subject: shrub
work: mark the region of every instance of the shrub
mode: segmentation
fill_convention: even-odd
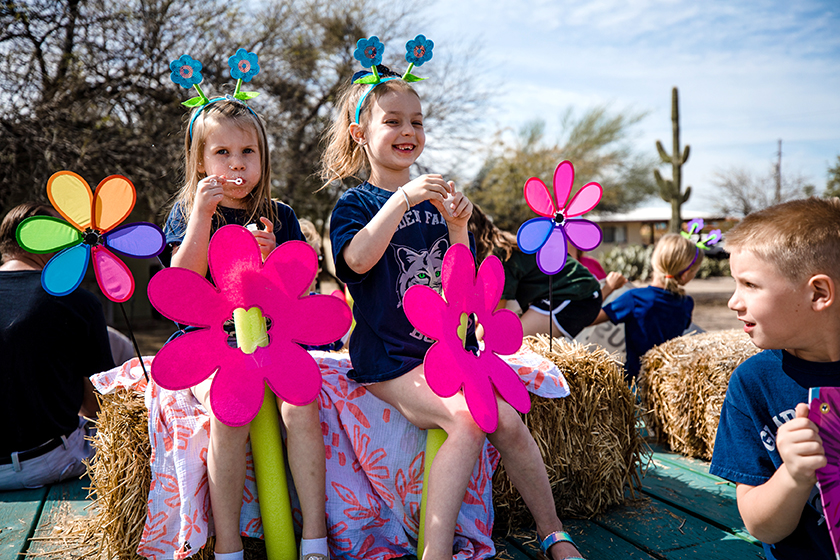
[[[638,280],[643,282],[651,279],[652,273],[651,258],[654,246],[628,245],[614,248],[602,257],[602,263],[606,271],[614,271],[619,272],[632,281]],[[705,278],[730,275],[729,262],[727,258],[714,258],[706,257],[701,264],[696,278],[706,279]]]

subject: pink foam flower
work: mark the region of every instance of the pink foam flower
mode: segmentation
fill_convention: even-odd
[[[495,431],[498,423],[496,392],[517,410],[524,413],[531,409],[528,392],[516,373],[497,354],[507,355],[515,353],[521,346],[523,333],[521,323],[517,316],[509,310],[496,310],[504,285],[504,271],[500,261],[496,256],[487,257],[476,274],[474,259],[469,249],[463,244],[454,244],[445,255],[442,270],[443,297],[427,286],[413,286],[405,293],[404,306],[407,317],[418,330],[436,341],[428,350],[424,362],[424,370],[429,387],[440,397],[449,397],[462,389],[469,409],[478,426],[487,433]],[[471,317],[483,327],[483,348],[476,348],[465,342],[467,320]]]
[[[318,270],[317,255],[309,245],[301,241],[290,241],[276,248],[263,263],[259,247],[253,235],[242,226],[230,225],[219,229],[210,241],[207,263],[218,288],[196,272],[181,268],[166,269],[153,276],[148,289],[150,301],[165,316],[179,323],[201,327],[166,344],[153,360],[151,375],[160,386],[172,390],[185,389],[196,385],[215,373],[210,392],[210,402],[215,414],[223,423],[234,426],[245,425],[255,418],[263,401],[264,383],[282,400],[300,406],[313,402],[320,391],[321,379],[318,363],[298,344],[322,345],[338,340],[350,327],[350,309],[340,299],[326,295],[308,295],[308,289]],[[238,307],[248,310],[258,307],[269,321],[267,346],[259,347],[251,354],[229,346],[223,325]]]

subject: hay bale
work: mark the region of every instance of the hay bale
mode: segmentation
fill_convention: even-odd
[[[562,517],[592,517],[604,511],[610,506],[624,502],[626,488],[633,496],[641,484],[638,472],[644,442],[634,425],[641,410],[626,383],[621,365],[603,349],[555,339],[550,352],[548,336],[526,337],[525,344],[535,352],[548,358],[557,365],[568,381],[571,395],[562,399],[548,399],[531,395],[532,409],[523,418],[535,439],[545,462],[558,514]],[[502,464],[494,476],[495,529],[507,532],[531,526],[533,521],[521,497],[513,487]]]
[[[67,546],[62,557],[77,560],[143,560],[136,552],[145,525],[148,494],[151,481],[150,457],[151,449],[148,434],[148,412],[145,406],[143,393],[122,389],[108,395],[99,395],[100,411],[97,421],[97,432],[93,440],[97,452],[87,467],[92,481],[89,496],[92,500],[93,514],[75,523],[69,533],[60,537]],[[190,558],[197,560],[206,560],[212,557],[212,537],[206,546]],[[49,552],[42,557],[50,557]]]
[[[648,420],[662,443],[668,443],[673,451],[695,458],[711,459],[721,409],[731,374],[739,364],[759,351],[742,330],[733,329],[694,335],[688,335],[673,339],[651,349],[643,356],[639,382],[640,392],[649,415]]]

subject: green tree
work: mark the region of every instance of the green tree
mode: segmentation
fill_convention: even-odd
[[[828,176],[826,186],[824,193],[824,196],[829,197],[835,197],[840,196],[840,155],[838,155],[834,166],[828,168],[827,173]]]
[[[644,115],[609,114],[604,106],[587,111],[578,118],[570,109],[563,117],[561,141],[552,143],[545,141],[545,123],[539,120],[528,123],[520,129],[512,144],[505,143],[502,131],[498,132],[491,152],[485,159],[479,172],[467,189],[468,195],[492,217],[497,226],[508,231],[516,231],[523,222],[535,216],[524,200],[523,187],[529,177],[538,177],[550,186],[555,168],[563,160],[571,160],[575,169],[575,193],[583,184],[594,181],[600,183],[605,192],[596,212],[614,212],[628,210],[653,194],[655,189],[652,179],[653,161],[634,152],[626,139],[630,131]]]
[[[716,172],[713,184],[717,187],[718,191],[714,199],[714,208],[727,215],[744,216],[750,213],[770,206],[777,203],[807,196],[814,194],[814,187],[810,185],[805,177],[797,174],[786,174],[781,179],[780,200],[776,200],[776,184],[777,180],[775,166],[771,166],[766,173],[762,174],[753,172],[743,168],[733,168]]]
[[[233,92],[227,59],[240,47],[259,54],[261,71],[248,88],[263,93],[250,104],[266,121],[272,153],[274,194],[322,228],[344,186],[337,184],[317,193],[320,183],[315,175],[321,151],[320,139],[330,119],[337,90],[359,67],[353,56],[356,39],[376,34],[386,43],[386,63],[400,70],[405,66],[401,48],[421,18],[414,4],[404,0],[384,5],[370,0],[268,0],[258,3],[233,0],[4,0],[0,5],[0,176],[0,213],[23,200],[44,196],[47,178],[63,168],[77,172],[94,186],[104,177],[117,173],[130,178],[138,190],[138,219],[162,220],[169,200],[182,182],[183,137],[187,111],[180,103],[191,95],[169,80],[169,62],[186,53],[203,63],[203,88],[209,96]],[[480,84],[468,74],[451,72],[452,61],[464,53],[436,53],[432,62],[422,67],[422,76],[432,78],[416,86],[424,101],[428,131],[446,137],[454,130],[468,130],[479,115],[484,98]]]

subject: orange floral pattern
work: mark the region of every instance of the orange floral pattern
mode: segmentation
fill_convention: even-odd
[[[321,424],[327,460],[327,518],[331,558],[386,560],[416,553],[426,433],[412,426],[398,412],[346,377],[351,365],[347,355],[312,351],[324,381],[319,396]],[[212,527],[206,468],[209,416],[189,390],[169,391],[145,380],[137,358],[91,378],[100,393],[109,393],[124,387],[144,392],[149,415],[152,479],[147,505],[147,519],[137,554],[153,560],[188,558],[204,546]],[[499,460],[498,452],[487,442],[475,468],[457,522],[454,559],[461,560],[489,558],[496,554],[491,536],[493,524],[492,477]],[[547,398],[567,397],[569,388],[561,373],[549,361],[529,351],[525,350],[504,359],[533,393]],[[246,456],[247,470],[240,525],[243,535],[260,538],[263,532],[250,450]],[[300,507],[292,485],[290,489],[296,530],[300,530]],[[146,369],[150,368],[152,357],[145,357]]]

